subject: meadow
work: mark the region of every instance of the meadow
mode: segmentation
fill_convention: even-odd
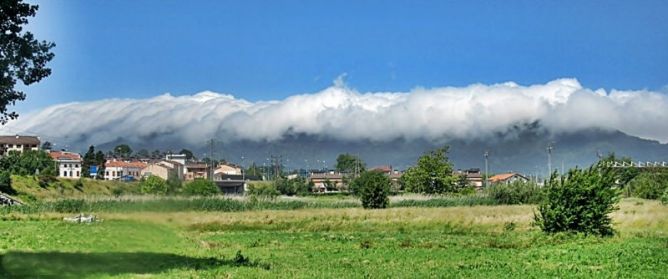
[[[346,198],[333,197],[320,201],[296,200],[300,202],[346,203],[342,207],[318,206],[286,210],[253,208],[233,211],[180,209],[176,210],[102,210],[94,212],[103,221],[91,224],[64,223],[61,218],[73,214],[44,209],[32,212],[4,211],[0,216],[0,277],[5,278],[351,278],[429,278],[458,277],[495,278],[580,277],[666,278],[668,268],[668,207],[656,201],[636,199],[624,199],[613,216],[617,235],[605,238],[567,234],[546,235],[532,226],[534,205],[486,205],[438,207],[428,202],[433,198],[403,197],[394,198],[389,209],[366,211]],[[175,200],[158,199],[160,203],[169,203]]]

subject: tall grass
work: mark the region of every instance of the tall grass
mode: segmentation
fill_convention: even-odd
[[[131,196],[129,197],[94,199],[67,199],[38,201],[28,205],[0,208],[0,213],[9,213],[13,212],[24,213],[54,212],[61,213],[100,212],[168,212],[191,211],[207,211],[234,212],[256,210],[290,210],[312,208],[354,208],[361,207],[360,201],[352,198],[346,199],[294,198],[273,198],[219,197],[165,197],[145,196],[137,197]],[[437,196],[426,199],[417,198],[395,199],[390,203],[390,207],[442,207],[488,205],[493,205],[497,202],[485,196]]]

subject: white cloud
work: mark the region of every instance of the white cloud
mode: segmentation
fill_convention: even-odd
[[[361,92],[348,88],[340,76],[333,86],[312,94],[295,95],[283,100],[251,102],[228,95],[211,92],[204,92],[189,96],[173,96],[166,94],[147,99],[112,99],[56,105],[28,115],[22,115],[20,119],[0,128],[0,133],[20,133],[40,135],[47,139],[72,140],[84,135],[89,144],[105,143],[121,137],[131,141],[139,141],[155,136],[191,144],[200,144],[208,138],[215,137],[227,140],[276,140],[289,133],[300,133],[347,140],[364,139],[383,141],[401,137],[409,139],[420,138],[431,140],[480,138],[507,131],[512,125],[539,122],[551,132],[564,132],[590,128],[601,128],[621,131],[634,136],[668,142],[668,97],[662,93],[647,91],[606,91],[583,88],[576,79],[559,79],[543,84],[523,86],[510,82],[490,85],[476,84],[464,87],[417,88],[408,92]]]

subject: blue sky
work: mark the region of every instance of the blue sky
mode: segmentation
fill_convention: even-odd
[[[17,105],[18,112],[27,112],[58,103],[113,98],[145,98],[169,92],[175,95],[190,94],[205,90],[227,93],[249,100],[281,99],[293,94],[315,92],[331,85],[333,79],[345,72],[348,85],[361,91],[404,91],[417,87],[460,86],[476,83],[492,83],[512,81],[522,84],[542,83],[561,77],[576,77],[585,87],[612,89],[661,89],[668,83],[668,5],[666,1],[237,1],[35,1],[41,8],[30,27],[39,38],[56,41],[53,75],[42,82],[27,89],[28,100]]]

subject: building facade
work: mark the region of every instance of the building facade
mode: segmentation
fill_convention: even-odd
[[[82,160],[80,154],[70,152],[60,151],[52,151],[48,153],[52,159],[56,162],[57,166],[58,175],[59,177],[76,179],[81,178],[82,164]]]
[[[104,180],[135,180],[140,178],[142,169],[146,168],[146,164],[138,161],[134,162],[128,162],[122,161],[113,160],[105,162],[105,167]]]
[[[0,156],[3,156],[9,152],[13,151],[22,152],[28,150],[33,150],[37,151],[40,147],[40,141],[38,137],[32,136],[27,136],[15,135],[13,136],[0,136]]]

